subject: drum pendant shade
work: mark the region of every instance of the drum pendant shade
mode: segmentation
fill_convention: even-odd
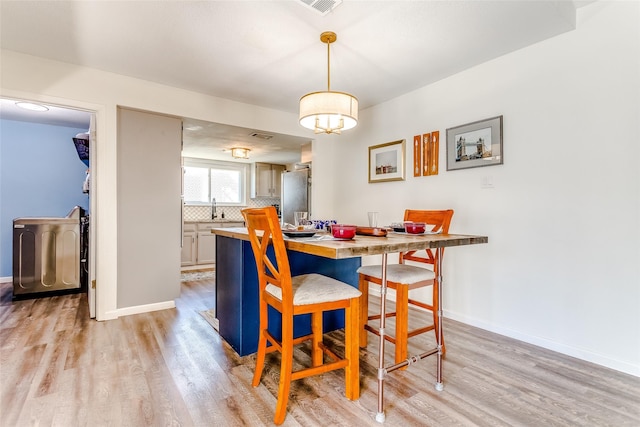
[[[356,126],[358,119],[358,99],[349,93],[330,91],[330,44],[334,42],[337,38],[336,34],[332,32],[323,32],[320,38],[322,42],[327,43],[327,91],[313,92],[303,96],[300,100],[300,111],[299,120],[301,125],[306,128],[313,130],[315,133],[340,134],[342,130],[347,130]]]

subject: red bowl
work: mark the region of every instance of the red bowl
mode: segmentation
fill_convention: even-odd
[[[426,223],[420,222],[406,222],[404,223],[406,232],[412,234],[421,234],[425,232],[426,228]]]
[[[351,239],[355,236],[356,232],[356,226],[354,225],[335,224],[331,226],[331,231],[334,238]]]

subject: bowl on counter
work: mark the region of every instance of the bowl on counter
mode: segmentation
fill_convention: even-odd
[[[351,239],[355,236],[357,227],[354,225],[337,224],[333,224],[331,227],[331,233],[334,238],[345,239]]]
[[[392,223],[391,223],[389,227],[395,232],[405,232],[405,228],[403,223],[399,223],[396,222]]]
[[[407,233],[414,234],[421,234],[425,232],[426,228],[426,223],[422,222],[404,222],[404,226]]]

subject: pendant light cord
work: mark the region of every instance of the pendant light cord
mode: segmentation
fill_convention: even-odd
[[[331,42],[329,41],[327,41],[327,80],[328,82],[327,87],[327,91],[330,92],[330,48]]]

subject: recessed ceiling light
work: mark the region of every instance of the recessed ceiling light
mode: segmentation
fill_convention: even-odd
[[[16,104],[15,105],[21,108],[32,111],[44,112],[49,110],[49,108],[43,105],[27,102],[16,102]]]

